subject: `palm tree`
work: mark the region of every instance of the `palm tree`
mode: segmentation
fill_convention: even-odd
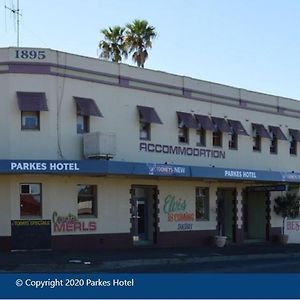
[[[127,24],[126,27],[125,36],[124,40],[125,46],[129,53],[133,53],[132,56],[133,61],[137,64],[138,67],[144,67],[145,62],[148,57],[147,49],[152,48],[152,41],[157,35],[153,26],[150,26],[146,20],[134,20],[131,24]]]
[[[100,41],[99,46],[102,52],[101,51],[100,57],[110,60],[117,63],[121,61],[123,55],[126,59],[127,57],[127,52],[124,46],[124,34],[125,28],[118,26],[111,27],[110,28],[101,30],[101,32],[104,36],[104,40]]]

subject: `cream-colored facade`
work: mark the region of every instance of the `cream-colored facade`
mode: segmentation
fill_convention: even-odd
[[[12,232],[11,220],[27,220],[20,213],[20,186],[25,183],[40,183],[42,203],[41,220],[51,220],[52,247],[67,248],[66,243],[73,246],[72,239],[85,242],[87,237],[92,238],[91,248],[133,246],[137,240],[133,229],[136,216],[133,211],[134,189],[153,187],[155,196],[148,197],[149,203],[145,213],[147,221],[148,241],[159,246],[201,244],[216,233],[218,225],[216,208],[220,190],[229,190],[234,194],[227,209],[234,211],[228,224],[232,227],[232,242],[244,241],[245,190],[251,186],[267,186],[300,182],[299,170],[300,152],[290,155],[291,137],[290,129],[300,130],[300,101],[255,92],[152,70],[143,69],[46,49],[26,48],[1,48],[0,53],[0,88],[1,92],[0,111],[0,159],[11,163],[19,160],[31,162],[60,161],[86,161],[83,151],[83,135],[77,133],[77,108],[74,97],[94,100],[103,117],[89,116],[89,133],[100,132],[104,134],[112,134],[115,154],[107,163],[114,162],[162,166],[182,166],[220,170],[228,170],[223,177],[203,177],[191,174],[185,177],[162,174],[144,174],[120,172],[86,174],[82,172],[46,172],[24,169],[1,171],[0,234],[9,249]],[[178,120],[176,112],[240,121],[248,135],[238,135],[238,148],[233,150],[229,148],[230,133],[222,132],[222,146],[213,146],[213,132],[206,129],[206,146],[198,146],[199,136],[196,128],[188,128],[189,142],[184,144],[178,142]],[[75,229],[57,230],[54,226],[55,216],[78,216],[77,184],[97,185],[97,205],[95,215],[76,219],[83,223],[95,222],[92,230]],[[17,92],[45,93],[48,110],[39,112],[40,130],[21,130],[21,113]],[[277,154],[270,154],[270,139],[261,137],[261,151],[253,151],[253,123],[264,125],[267,130],[269,125],[279,127],[288,140],[277,139]],[[137,106],[153,107],[163,124],[151,123],[151,140],[140,140],[140,116]],[[267,240],[271,239],[281,225],[281,219],[273,213],[273,199],[279,192],[265,190],[268,210]],[[208,219],[196,220],[196,187],[207,187],[209,191]],[[248,178],[230,171],[266,172],[265,177],[255,176]],[[184,204],[169,209],[167,197]],[[283,173],[290,177],[277,180],[272,177]],[[178,214],[178,218],[170,219],[170,213]],[[64,236],[68,237],[66,242],[59,238]],[[77,235],[83,240],[74,239]]]

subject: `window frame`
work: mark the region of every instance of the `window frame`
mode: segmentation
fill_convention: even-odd
[[[178,120],[178,143],[181,144],[189,144],[189,128],[187,127]]]
[[[271,131],[270,147],[270,154],[274,154],[274,155],[278,154],[278,139],[274,133],[272,132]]]
[[[23,219],[27,219],[32,218],[41,219],[43,214],[43,210],[42,212],[43,207],[42,202],[42,184],[40,183],[35,183],[31,182],[29,183],[21,183],[19,184],[20,190],[19,189],[20,201],[20,218]],[[22,209],[24,204],[22,204],[22,196],[25,195],[30,195],[37,196],[39,199],[39,203],[40,207],[39,210],[39,214],[22,214]],[[32,193],[31,190],[31,186],[33,186],[34,185],[38,185],[39,187],[39,193]],[[29,192],[27,193],[22,192],[22,187],[24,186],[29,186]]]
[[[210,193],[209,187],[196,187],[195,190],[195,220],[198,221],[209,221],[210,217],[210,202],[209,191]],[[200,203],[201,200],[202,204],[202,216],[199,216],[200,212],[199,213],[198,205],[196,205]],[[201,190],[206,191],[200,195],[199,191]]]
[[[196,133],[199,137],[199,139],[197,143],[197,146],[204,147],[206,147],[206,130],[201,127],[201,128],[196,131]]]
[[[232,132],[228,134],[230,138],[229,137],[228,146],[231,151],[232,150],[238,150],[238,134],[234,133],[236,132]]]
[[[78,218],[82,219],[83,218],[97,218],[98,212],[98,190],[97,185],[93,184],[88,184],[80,183],[82,184],[77,184],[77,214]],[[87,198],[92,198],[92,202],[91,213],[79,213],[80,208],[79,207],[79,203],[84,202],[88,202],[89,200],[79,202],[80,197],[84,199],[84,198],[89,199]],[[80,195],[80,189],[79,191],[80,186],[87,186],[92,187],[92,193],[90,194],[86,194]]]
[[[253,143],[252,146],[253,144],[252,148],[254,152],[261,152],[261,137],[256,131],[254,136],[252,136],[252,141]]]
[[[292,134],[291,136],[290,134],[290,145],[289,149],[290,155],[295,156],[297,156],[297,141]],[[292,152],[292,149],[294,149],[294,152]]]
[[[212,132],[212,145],[213,147],[217,147],[222,148],[223,142],[223,135],[222,131],[218,130]],[[216,144],[215,140],[219,140],[219,144]]]
[[[139,127],[139,139],[141,140],[150,141],[151,139],[151,123],[145,121],[140,114]],[[144,136],[143,137],[143,132],[146,135]]]
[[[76,122],[77,132],[78,134],[89,133],[90,131],[90,118],[89,116],[81,115],[81,114],[77,112]],[[83,127],[82,130],[79,130],[79,126],[78,128],[79,122],[79,118],[82,118],[82,123]],[[81,126],[81,123],[80,124]]]
[[[24,131],[28,130],[39,131],[40,129],[40,111],[21,111],[21,130],[25,130]],[[37,125],[33,127],[28,126],[24,125],[23,124],[23,118],[27,117],[25,116],[33,116],[37,118]]]

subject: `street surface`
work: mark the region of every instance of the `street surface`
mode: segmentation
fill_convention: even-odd
[[[182,273],[300,273],[300,258],[290,258],[288,259],[273,259],[237,261],[213,262],[197,264],[174,264],[164,265],[148,266],[138,267],[124,268],[110,271],[113,273]],[[110,272],[109,270],[104,272]]]

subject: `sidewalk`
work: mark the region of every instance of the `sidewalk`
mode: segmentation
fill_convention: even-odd
[[[144,247],[122,250],[107,250],[84,252],[33,251],[0,253],[0,272],[98,272],[113,271],[117,272],[121,268],[150,265],[190,263],[197,263],[234,260],[266,259],[277,258],[300,257],[300,244],[296,244],[280,245],[268,243],[248,243],[240,245],[227,245],[223,248],[206,247],[188,248],[166,248]]]

